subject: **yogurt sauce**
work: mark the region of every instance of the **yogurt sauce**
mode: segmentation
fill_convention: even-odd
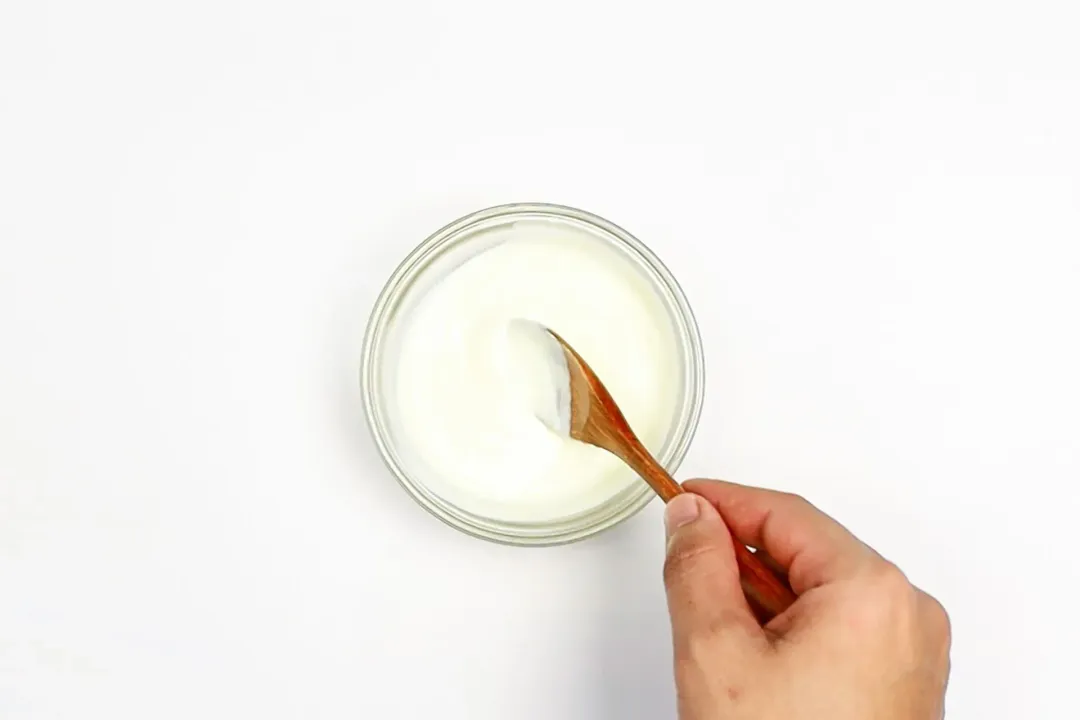
[[[654,453],[660,452],[674,423],[681,367],[673,325],[665,305],[643,271],[615,247],[591,233],[565,224],[530,219],[501,228],[493,244],[454,268],[427,292],[404,318],[393,384],[398,430],[411,467],[420,466],[425,486],[446,500],[471,513],[511,522],[543,522],[590,510],[639,480],[636,475],[605,451],[559,436],[538,418],[538,406],[551,401],[555,390],[542,348],[526,346],[528,335],[515,331],[516,321],[529,320],[556,330],[587,360],[612,394],[640,439]]]

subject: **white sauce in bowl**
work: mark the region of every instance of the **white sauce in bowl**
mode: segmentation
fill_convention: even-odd
[[[529,320],[556,330],[583,356],[607,386],[640,439],[654,454],[663,447],[677,420],[682,365],[671,315],[644,271],[609,241],[568,224],[522,220],[489,232],[482,249],[446,273],[403,312],[389,390],[394,411],[395,445],[404,465],[430,491],[467,512],[508,522],[539,523],[578,514],[600,505],[639,480],[628,468],[604,451],[558,436],[536,417],[535,408],[551,390],[551,379],[524,349],[512,329],[515,320]]]

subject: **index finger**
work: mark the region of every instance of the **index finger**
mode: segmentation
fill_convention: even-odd
[[[868,565],[882,558],[835,520],[799,496],[717,480],[691,480],[684,483],[684,488],[705,498],[716,507],[735,538],[746,545],[763,550],[786,570],[792,589],[800,595],[813,588],[855,576]]]

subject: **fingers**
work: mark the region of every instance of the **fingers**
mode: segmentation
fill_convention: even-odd
[[[715,507],[694,494],[686,493],[675,497],[667,506],[665,513],[668,542],[664,573],[676,652],[706,638],[719,654],[743,654],[751,647],[758,647],[767,640],[751,612],[741,588],[731,537]]]
[[[732,534],[741,542],[764,551],[786,570],[792,588],[798,595],[821,585],[852,577],[868,564],[881,559],[839,523],[798,496],[714,480],[692,480],[683,484],[686,489],[703,497],[715,505]]]

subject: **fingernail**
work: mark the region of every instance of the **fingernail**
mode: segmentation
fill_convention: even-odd
[[[701,511],[697,496],[690,493],[683,493],[670,500],[665,509],[665,525],[669,535],[678,528],[694,521],[699,517]]]

